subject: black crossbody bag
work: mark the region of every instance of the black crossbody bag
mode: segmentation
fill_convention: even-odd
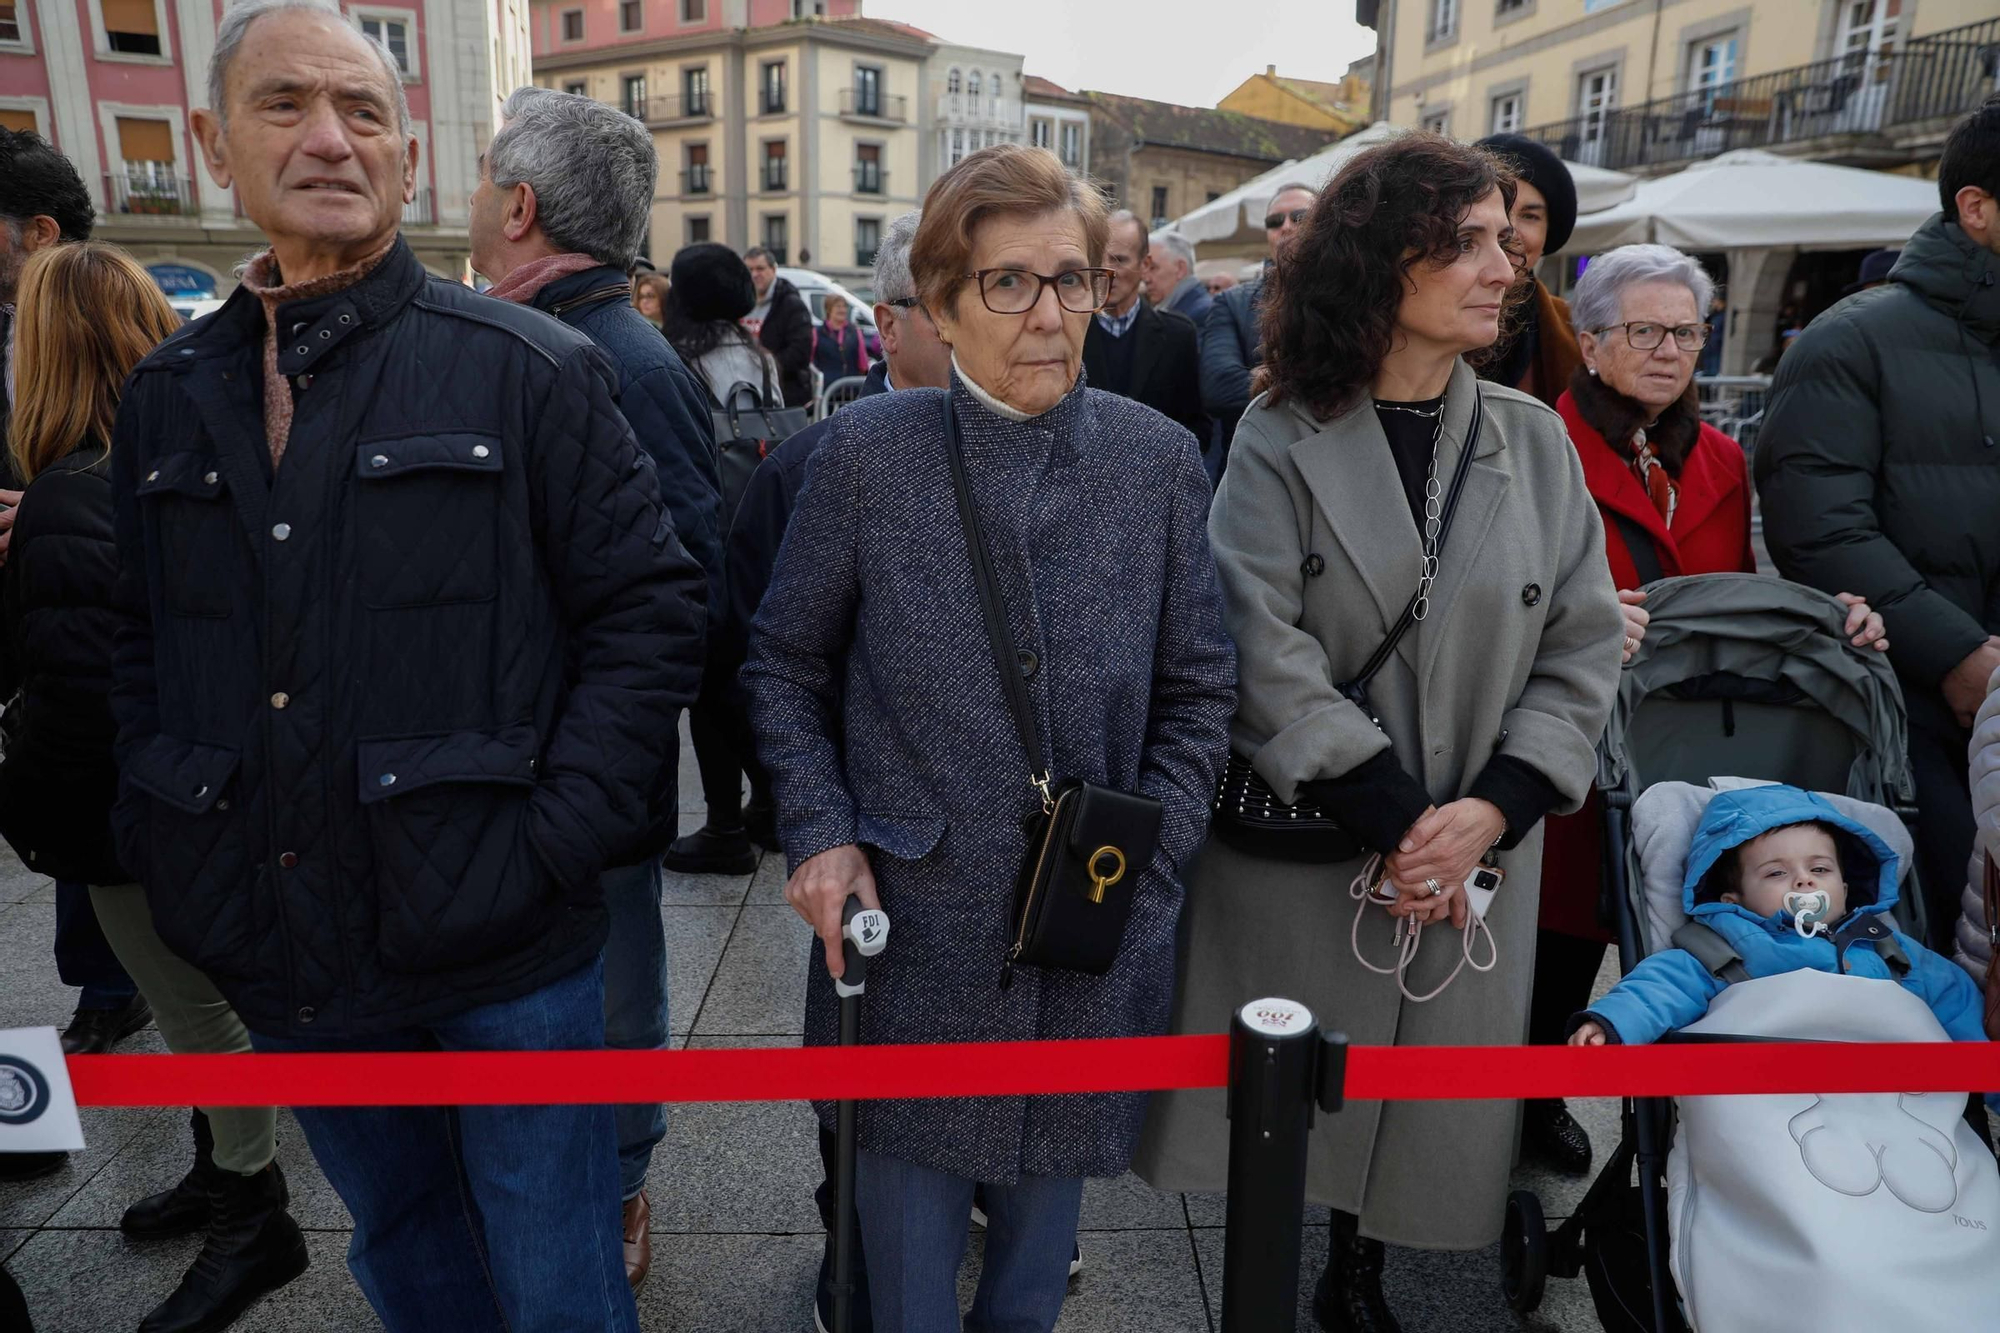
[[[1001,968],[1000,987],[1010,987],[1015,965],[1065,969],[1100,975],[1109,970],[1118,955],[1137,884],[1154,857],[1162,814],[1159,800],[1074,779],[1054,780],[1046,761],[1032,702],[1016,656],[965,470],[956,415],[948,399],[945,405],[946,447],[961,523],[994,661],[1042,807],[1028,822],[1028,852],[1016,881],[1013,937]]]
[[[1231,750],[1212,808],[1211,829],[1225,844],[1248,855],[1296,863],[1331,864],[1357,859],[1369,849],[1332,814],[1310,800],[1282,803],[1246,757]],[[1416,622],[1425,591],[1421,584],[1388,634],[1355,678],[1334,687],[1358,707],[1378,729],[1385,729],[1368,694],[1368,686],[1390,658],[1402,638]],[[1441,557],[1483,425],[1483,404],[1475,389],[1475,403],[1466,441],[1456,464],[1440,516],[1436,554]]]

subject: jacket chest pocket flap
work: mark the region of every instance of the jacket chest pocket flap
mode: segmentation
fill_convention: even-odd
[[[225,618],[231,611],[231,574],[239,547],[238,526],[222,473],[213,454],[184,451],[160,456],[140,479],[136,493],[158,539],[165,605],[174,614]]]
[[[497,589],[497,545],[503,459],[502,442],[497,435],[475,432],[448,432],[380,439],[360,444],[356,449],[357,501],[356,534],[361,585],[368,606],[379,609],[481,601],[494,597]]]

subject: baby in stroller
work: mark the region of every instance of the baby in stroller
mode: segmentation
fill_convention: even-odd
[[[1691,918],[1721,937],[1749,978],[1806,970],[1895,981],[1925,1002],[1950,1038],[1984,1041],[1981,992],[1965,971],[1892,927],[1887,914],[1897,900],[1898,857],[1880,837],[1818,796],[1790,786],[1769,785],[1724,792],[1710,801],[1698,827],[1684,874]],[[1589,1010],[1571,1019],[1570,1045],[1647,1044],[1701,1019],[1731,979],[1684,947],[1651,954]]]

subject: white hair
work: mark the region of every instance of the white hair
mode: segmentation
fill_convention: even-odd
[[[873,274],[874,299],[880,303],[917,298],[918,292],[910,267],[910,252],[921,218],[921,208],[904,213],[892,220],[878,244]]]
[[[274,13],[297,11],[318,13],[346,25],[347,19],[333,0],[241,0],[228,6],[217,29],[215,45],[208,65],[207,82],[210,107],[222,123],[227,121],[227,78],[229,69],[253,21]],[[406,137],[411,133],[411,116],[400,70],[385,44],[352,29],[377,57],[392,90],[400,133]]]
[[[1570,300],[1573,326],[1577,332],[1596,332],[1618,324],[1624,290],[1636,283],[1657,280],[1676,282],[1688,288],[1694,299],[1697,319],[1707,319],[1715,284],[1695,258],[1666,245],[1647,243],[1619,247],[1590,260]]]
[[[616,108],[585,96],[537,87],[521,87],[508,96],[502,111],[502,123],[485,156],[492,183],[503,191],[525,183],[533,188],[537,203],[537,222],[546,236],[564,252],[585,254],[621,271],[632,267],[649,222],[659,160],[650,134],[641,123]]]
[[[1150,245],[1153,250],[1160,251],[1184,263],[1189,274],[1193,273],[1196,262],[1195,246],[1185,235],[1170,227],[1153,233],[1150,238]]]

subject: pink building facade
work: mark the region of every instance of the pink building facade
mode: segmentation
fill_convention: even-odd
[[[225,0],[0,0],[0,126],[32,130],[48,139],[73,162],[99,208],[99,237],[124,245],[160,275],[164,285],[193,285],[205,275],[218,295],[234,286],[233,267],[262,244],[255,228],[239,216],[233,194],[209,179],[190,131],[188,111],[207,104],[206,76]],[[405,233],[426,264],[442,274],[460,277],[465,266],[467,205],[505,93],[531,82],[527,0],[343,0],[342,10],[357,27],[389,48],[402,73],[420,151],[418,198],[405,210]]]
[[[853,17],[862,15],[862,0],[544,0],[536,5],[530,34],[535,58],[593,51],[644,42],[725,32],[734,29],[761,28],[808,17]]]

